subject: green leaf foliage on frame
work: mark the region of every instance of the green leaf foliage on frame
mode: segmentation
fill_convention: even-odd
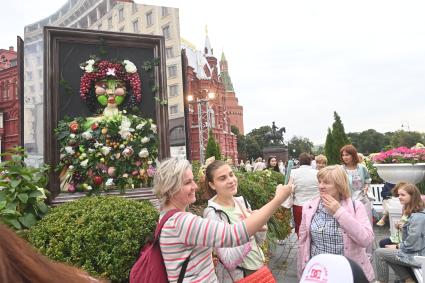
[[[42,166],[38,168],[33,168],[26,165],[24,161],[26,154],[24,148],[16,147],[1,155],[8,158],[0,164],[0,221],[9,226],[17,230],[29,228],[33,225],[48,212],[48,208],[45,204],[47,190],[44,189],[47,184],[47,176],[48,166]]]
[[[41,221],[31,228],[28,234],[28,241],[43,254],[53,260],[65,262],[83,269],[94,276],[106,278],[114,282],[127,282],[130,270],[137,258],[140,250],[149,236],[153,234],[159,215],[155,208],[147,201],[140,202],[117,197],[96,197],[92,196],[68,203],[55,208]]]

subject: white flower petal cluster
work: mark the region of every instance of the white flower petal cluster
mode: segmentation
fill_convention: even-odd
[[[88,165],[88,161],[90,160],[86,159],[84,160],[79,164],[84,168],[87,168]]]
[[[122,119],[121,124],[119,128],[120,128],[119,134],[121,135],[121,138],[125,140],[129,138],[131,134],[131,132],[134,132],[134,129],[129,126],[131,126],[131,122],[127,117],[123,116]]]
[[[144,158],[145,158],[149,156],[149,150],[148,152],[147,148],[142,148],[138,155],[139,157]]]
[[[142,122],[136,126],[136,129],[139,130],[143,128],[145,126],[146,122]]]
[[[74,149],[70,146],[66,146],[65,149],[66,153],[71,155],[75,153]]]
[[[93,135],[91,130],[88,130],[84,132],[80,135],[84,138],[84,139],[89,140],[93,138]]]
[[[137,71],[137,69],[134,63],[128,60],[124,60],[123,63],[125,67],[126,72],[129,73],[136,73]]]
[[[106,182],[105,183],[106,188],[107,187],[111,187],[115,185],[113,181],[115,179],[111,178],[108,178]]]
[[[86,72],[90,73],[94,71],[94,67],[93,66],[95,62],[95,60],[94,59],[90,59],[85,62],[86,64],[85,66],[81,66],[81,69],[85,70]]]
[[[105,156],[109,154],[111,150],[111,147],[103,146],[100,150],[101,153]]]
[[[149,142],[150,140],[150,138],[148,137],[143,137],[141,140],[142,143],[144,144]]]
[[[156,125],[152,123],[151,126],[151,130],[155,133],[157,133],[157,126]]]

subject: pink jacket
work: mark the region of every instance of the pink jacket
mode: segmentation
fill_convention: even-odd
[[[360,201],[355,201],[355,211],[351,198],[341,201],[341,206],[333,216],[338,222],[343,231],[344,255],[360,265],[369,281],[374,280],[374,271],[366,253],[366,247],[370,245],[374,239],[374,234],[364,206]],[[298,278],[300,278],[303,270],[310,258],[310,252],[311,240],[310,229],[312,218],[318,208],[320,196],[304,204],[302,212],[302,220],[299,232],[298,261]]]

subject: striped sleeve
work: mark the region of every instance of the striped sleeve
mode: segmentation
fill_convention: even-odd
[[[180,232],[178,235],[179,240],[186,245],[202,246],[207,247],[235,247],[243,244],[249,242],[249,236],[244,221],[233,224],[229,224],[211,219],[205,219],[188,212],[182,212],[175,216],[174,223],[175,229]]]

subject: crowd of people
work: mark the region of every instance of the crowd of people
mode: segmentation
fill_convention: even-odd
[[[170,219],[169,227],[172,231],[164,230],[161,235],[161,247],[170,282],[175,282],[183,259],[196,256],[197,260],[189,260],[188,271],[185,276],[189,281],[210,282],[256,282],[248,280],[267,267],[264,264],[264,255],[260,247],[267,232],[266,221],[280,205],[289,198],[293,198],[292,207],[295,232],[298,236],[298,277],[301,282],[320,282],[313,276],[321,276],[311,270],[310,261],[319,262],[323,258],[334,262],[334,256],[339,256],[353,272],[352,282],[388,282],[388,267],[392,267],[402,282],[415,282],[412,269],[421,266],[414,259],[414,255],[425,255],[425,206],[415,185],[406,183],[398,184],[393,192],[403,206],[403,220],[397,224],[401,235],[396,243],[390,240],[381,241],[379,249],[374,248],[375,237],[373,232],[372,205],[368,195],[371,179],[368,170],[362,163],[362,157],[353,145],[346,145],[340,149],[341,165],[327,166],[326,156],[320,155],[315,157],[313,167],[311,155],[303,152],[298,159],[298,166],[291,171],[288,185],[279,185],[276,189],[276,197],[258,211],[252,212],[249,204],[243,196],[238,196],[238,181],[233,168],[223,161],[215,161],[207,166],[205,184],[212,196],[202,218],[194,215],[184,209],[194,200],[196,186],[188,166],[182,179],[190,184],[191,189],[185,190],[185,181],[182,188],[168,198],[163,209],[179,208],[182,212],[174,219]],[[249,161],[241,163],[246,171],[270,170],[278,172],[282,172],[283,163],[272,156],[265,161],[259,158],[252,167]],[[170,179],[170,173],[166,167],[174,168],[174,174],[184,174],[177,170],[179,162],[189,163],[172,159],[161,164],[156,180],[163,173]],[[159,195],[164,194],[164,185],[157,181],[154,188]],[[343,272],[343,268],[331,272],[334,274]],[[217,265],[213,264],[213,254],[217,259]],[[376,273],[373,268],[373,262],[376,262]]]
[[[178,211],[165,220],[159,235],[159,245],[169,282],[258,282],[259,278],[266,282],[274,282],[274,278],[265,264],[265,257],[261,248],[268,230],[267,222],[279,207],[291,197],[295,232],[298,237],[298,251],[297,266],[299,282],[388,282],[389,266],[403,282],[416,282],[412,269],[420,266],[413,257],[417,255],[425,256],[425,205],[415,184],[398,183],[389,194],[398,198],[403,207],[403,216],[397,227],[400,235],[391,235],[380,242],[380,248],[374,249],[373,245],[375,241],[370,201],[367,195],[371,181],[368,170],[362,163],[354,146],[346,145],[340,149],[341,164],[328,166],[326,157],[321,154],[312,159],[310,154],[302,153],[298,159],[298,166],[290,171],[288,185],[277,185],[274,197],[260,209],[253,211],[248,201],[242,196],[238,196],[238,180],[231,165],[227,162],[217,160],[210,163],[205,169],[205,186],[212,197],[208,202],[202,218],[187,211],[188,206],[196,201],[196,191],[198,187],[194,179],[191,164],[186,160],[172,158],[162,161],[156,171],[154,179],[154,190],[161,204],[160,221],[169,211]],[[59,263],[54,263],[39,255],[7,228],[0,226],[0,266],[2,282],[59,282],[50,279],[54,276],[64,282],[97,282],[99,281],[78,270]],[[251,170],[271,170],[283,173],[283,163],[275,157],[269,157],[266,163],[258,158]],[[250,171],[251,162],[242,163],[246,171]],[[325,274],[328,281],[320,281]],[[379,223],[385,221],[385,213]],[[376,273],[373,268],[374,261],[376,266]]]

